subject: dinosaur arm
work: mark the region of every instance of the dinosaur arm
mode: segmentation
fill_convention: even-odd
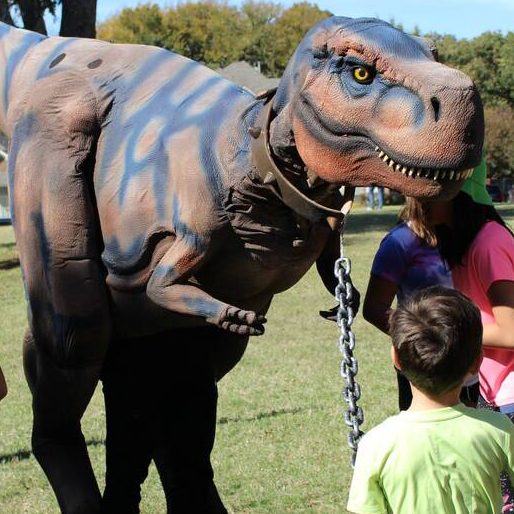
[[[206,322],[217,326],[225,330],[243,335],[260,335],[264,332],[263,323],[266,321],[264,317],[252,311],[247,311],[218,300],[188,280],[203,264],[209,256],[207,251],[193,246],[184,239],[178,239],[163,257],[154,270],[147,286],[147,294],[151,300],[160,306],[174,312],[204,318]]]

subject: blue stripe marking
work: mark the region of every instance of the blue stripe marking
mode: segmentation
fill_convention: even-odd
[[[210,300],[203,298],[194,298],[182,296],[181,300],[189,309],[197,315],[202,316],[207,318],[216,316],[220,308],[220,303],[214,300]]]
[[[29,138],[37,129],[36,116],[30,113],[20,118],[13,130],[9,150],[8,169],[9,191],[10,189],[11,218],[13,227],[17,226],[16,225],[15,208],[14,179],[16,168],[17,159],[23,142]]]
[[[195,251],[199,253],[203,252],[206,245],[203,237],[185,224],[182,220],[180,213],[180,202],[178,196],[174,195],[172,202],[172,218],[171,222],[177,236],[177,237],[184,241]]]
[[[5,67],[4,74],[4,89],[3,93],[5,110],[7,110],[8,100],[8,96],[13,74],[15,69],[24,57],[30,48],[44,39],[46,37],[39,34],[33,33],[29,33],[22,38],[17,48],[9,54]]]
[[[36,75],[36,80],[46,77],[58,72],[62,71],[62,66],[56,66],[55,68],[49,69],[50,65],[55,58],[65,52],[63,51],[79,38],[66,38],[56,46],[50,54],[44,59],[39,68]]]
[[[143,251],[146,239],[143,235],[134,237],[130,246],[125,250],[122,249],[118,239],[116,236],[104,241],[104,250],[102,254],[102,259],[107,268],[110,270],[121,274],[128,269],[135,269],[139,261],[139,259]]]
[[[205,141],[200,151],[202,161],[208,182],[215,196],[222,197],[222,185],[218,170],[219,165],[212,154],[213,142],[224,119],[230,114],[232,101],[241,94],[241,89],[218,76],[211,76],[195,89],[185,98],[176,103],[171,100],[173,92],[200,66],[195,62],[191,61],[183,65],[173,77],[165,84],[143,105],[123,123],[128,131],[109,132],[106,140],[104,153],[100,159],[100,174],[98,184],[101,188],[118,150],[128,137],[124,160],[123,173],[118,194],[119,204],[123,205],[130,180],[149,168],[152,172],[153,191],[156,202],[157,217],[162,220],[166,212],[167,203],[166,188],[172,165],[167,154],[164,150],[170,138],[176,133],[192,127],[199,128]],[[169,52],[161,51],[128,82],[124,83],[121,79],[118,89],[126,92],[124,98],[118,93],[118,99],[113,109],[112,116],[122,120],[125,104],[130,105],[130,95],[135,87],[140,86],[141,80],[146,79],[163,64],[177,56]],[[188,105],[193,105],[198,98],[221,82],[227,82],[227,91],[224,98],[202,113],[189,116],[182,115],[187,111]],[[155,120],[164,121],[155,145],[143,159],[136,159],[134,155],[138,142],[148,125]]]
[[[49,294],[51,294],[52,286],[48,276],[50,270],[52,255],[51,246],[46,233],[43,216],[41,212],[33,212],[30,216],[36,231],[38,239],[35,244],[38,244],[42,265],[43,263],[43,269],[45,284],[48,290]]]

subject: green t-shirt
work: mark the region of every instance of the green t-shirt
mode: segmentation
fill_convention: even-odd
[[[453,407],[424,411],[406,411],[389,418],[366,434],[360,442],[347,507],[349,511],[360,514],[496,514],[501,512],[502,500],[499,477],[501,470],[507,471],[514,483],[514,426],[506,415],[491,411],[474,409],[460,405]]]

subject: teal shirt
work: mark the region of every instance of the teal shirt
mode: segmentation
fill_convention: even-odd
[[[496,514],[501,513],[502,499],[500,487],[500,471],[506,470],[514,483],[514,426],[507,416],[494,411],[478,410],[459,405],[454,407],[424,411],[405,411],[388,419],[368,432],[360,442],[347,507],[349,511],[360,514]]]

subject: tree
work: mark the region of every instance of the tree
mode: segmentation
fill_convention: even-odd
[[[488,173],[491,178],[514,177],[514,109],[505,105],[497,105],[485,107],[485,125],[486,129],[485,136],[486,161],[488,166]]]
[[[241,12],[235,7],[213,1],[204,1],[196,3],[190,2],[178,4],[175,9],[167,9],[165,17],[165,22],[167,30],[167,47],[190,58],[213,67],[223,67],[240,59],[246,45],[247,37]]]
[[[277,76],[281,75],[294,51],[302,39],[311,27],[316,23],[333,15],[329,11],[321,10],[315,5],[306,2],[302,2],[293,5],[290,9],[285,9],[274,25],[273,36],[273,40],[275,44],[275,52],[272,60],[268,65],[272,73]]]
[[[10,5],[8,1],[6,0],[0,0],[0,21],[11,25],[14,25],[13,19],[12,19],[10,11]]]
[[[246,44],[241,57],[244,60],[255,65],[259,65],[261,72],[265,74],[271,74],[275,71],[270,68],[270,64],[274,59],[274,54],[276,53],[274,35],[274,25],[282,13],[283,9],[279,4],[275,4],[271,2],[248,0],[242,5],[241,9],[246,27]]]
[[[153,45],[167,48],[167,29],[164,22],[164,15],[160,7],[155,4],[147,4],[145,5],[140,5],[135,8],[125,8],[118,14],[111,17],[98,27],[98,38],[113,42],[118,42]]]
[[[44,12],[48,9],[55,15],[56,0],[18,0],[11,3],[18,8],[23,22],[24,28],[38,32],[47,35],[46,28],[43,16]]]
[[[92,38],[96,38],[96,12],[97,0],[60,0],[62,7],[62,11],[60,31],[60,36],[68,36]]]
[[[19,15],[23,24],[23,28],[37,32],[46,35],[47,33],[44,15],[46,10],[55,16],[57,4],[62,4],[62,13],[60,31],[60,35],[64,36],[87,37],[95,37],[96,9],[97,0],[0,0],[0,21],[14,25],[10,9],[14,9]]]

